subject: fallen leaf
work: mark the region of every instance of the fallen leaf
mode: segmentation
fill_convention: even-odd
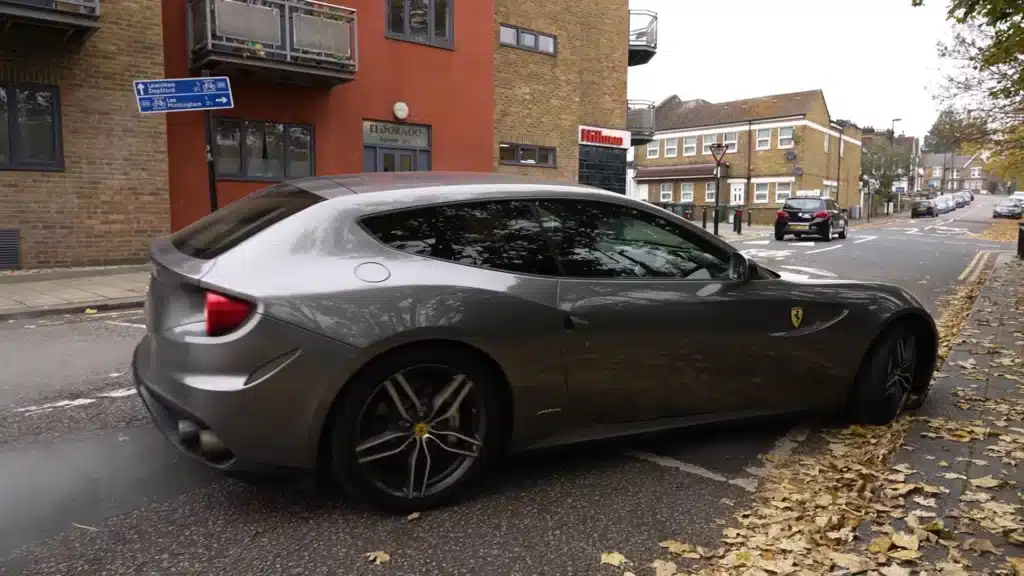
[[[889,566],[878,569],[878,572],[883,576],[910,576],[912,572],[908,569],[900,567],[897,563],[893,563]]]
[[[871,569],[874,565],[873,561],[858,555],[833,552],[829,554],[830,560],[836,565],[854,572],[858,572]]]
[[[391,559],[390,555],[386,552],[382,551],[372,551],[364,554],[369,562],[378,565],[388,563]]]
[[[1007,559],[1011,565],[1014,571],[1014,576],[1024,576],[1024,558],[1020,557],[1008,557]]]
[[[603,552],[601,555],[601,564],[608,564],[616,567],[620,567],[628,561],[623,555],[617,552]]]
[[[413,521],[417,520],[421,517],[421,513],[417,512],[414,512],[410,514],[406,517],[407,522],[408,521]]]
[[[898,471],[904,474],[910,475],[916,472],[916,470],[912,468],[907,464],[904,463],[893,467],[893,469]]]
[[[1004,483],[1002,480],[996,479],[989,475],[984,477],[970,480],[969,481],[972,486],[983,488],[994,488],[999,486]]]
[[[928,498],[921,496],[917,496],[913,498],[913,501],[920,505],[930,507],[936,507],[936,502],[935,498]]]
[[[917,550],[904,549],[888,553],[888,556],[900,560],[913,560],[918,558],[922,556],[921,552]]]
[[[893,541],[889,538],[884,536],[880,536],[872,540],[867,550],[874,553],[885,553],[891,548]]]
[[[672,553],[688,559],[697,559],[702,558],[700,554],[696,552],[693,546],[674,540],[667,540],[659,543],[659,545],[667,549]]]
[[[655,569],[656,576],[675,576],[677,573],[677,566],[675,563],[657,559],[650,564],[649,566]]]
[[[997,554],[997,550],[989,539],[986,539],[967,538],[962,546],[966,549],[974,551],[980,554],[987,552],[993,554]]]
[[[97,310],[92,308],[88,308],[84,310],[85,315],[86,314],[94,314],[98,311]]]
[[[919,540],[916,535],[904,533],[905,532],[898,532],[892,535],[892,543],[898,547],[910,550],[917,550],[919,547]]]

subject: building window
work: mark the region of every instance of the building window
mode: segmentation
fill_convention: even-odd
[[[714,202],[715,200],[717,186],[715,181],[709,181],[705,183],[705,202]]]
[[[832,196],[832,191],[834,187],[835,186],[824,184],[822,190],[822,197],[829,198],[833,197]]]
[[[678,138],[670,138],[665,140],[665,158],[674,158],[677,156],[678,148]]]
[[[387,0],[387,35],[393,38],[448,48],[453,47],[453,35],[452,0]]]
[[[501,143],[499,146],[499,163],[509,165],[524,165],[548,167],[556,167],[556,148],[539,146],[507,143]]]
[[[216,169],[218,177],[254,180],[281,180],[311,176],[315,173],[315,150],[312,126],[225,118],[215,118],[216,156]]]
[[[826,153],[829,152],[830,140],[830,135],[826,133],[825,135],[824,133],[824,150]]]
[[[754,203],[767,203],[769,200],[769,183],[755,183],[754,192],[754,197],[753,199]]]
[[[757,131],[757,135],[756,150],[767,150],[771,148],[770,143],[772,129],[759,129]]]
[[[955,169],[952,172],[952,177],[953,179],[957,179],[960,177],[959,172],[959,170]]]
[[[555,36],[521,28],[506,24],[501,24],[499,31],[499,41],[501,45],[516,47],[532,51],[542,52],[548,54],[555,54],[556,50],[557,40]]]
[[[681,193],[680,202],[693,202],[694,198],[694,183],[690,182],[681,184]]]
[[[778,148],[791,148],[794,144],[794,127],[780,127],[778,130]]]
[[[724,142],[727,147],[727,152],[733,153],[737,152],[738,148],[738,132],[730,132],[724,134]]]
[[[711,154],[710,145],[718,142],[718,134],[712,135],[704,135],[702,138],[703,146],[702,153],[705,155]]]
[[[783,203],[786,199],[790,198],[792,191],[792,183],[777,183],[776,186],[775,203]]]
[[[62,170],[64,166],[62,145],[59,89],[55,86],[48,86],[24,84],[0,84],[0,169],[55,170]]]
[[[696,155],[697,145],[697,136],[693,136],[689,137],[683,137],[683,156],[692,156]]]
[[[659,158],[660,146],[660,140],[653,140],[647,144],[646,155],[646,159],[655,159]]]
[[[840,157],[844,157],[845,149],[845,141],[841,139],[840,140],[839,145]]]
[[[673,183],[669,182],[665,182],[660,184],[660,200],[663,202],[669,202],[673,201]]]
[[[932,170],[932,177],[934,178],[938,178],[942,176],[942,168],[938,167],[933,167]]]
[[[972,167],[970,173],[972,178],[981,178],[982,176],[982,168],[980,167]]]

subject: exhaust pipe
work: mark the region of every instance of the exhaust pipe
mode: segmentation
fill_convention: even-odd
[[[226,447],[218,437],[212,431],[204,429],[199,432],[199,449],[205,456],[221,456],[226,455],[228,451]]]
[[[198,424],[189,420],[178,420],[178,430],[179,440],[184,444],[189,446],[194,445],[198,442],[200,434],[200,428]]]

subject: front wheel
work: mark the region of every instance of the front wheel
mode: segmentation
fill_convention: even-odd
[[[774,237],[776,241],[783,241],[785,237],[785,234],[781,232],[777,231],[774,233]]]
[[[450,347],[425,346],[401,349],[372,363],[349,383],[339,406],[333,413],[329,460],[332,479],[350,496],[388,511],[404,513],[437,507],[457,496],[476,481],[489,463],[500,453],[504,434],[501,416],[502,389],[492,370],[472,355]]]
[[[851,417],[856,423],[870,425],[883,425],[893,421],[912,399],[917,406],[923,403],[927,389],[916,396],[912,395],[917,366],[917,339],[912,329],[905,325],[895,325],[884,334],[880,343],[871,350],[857,377],[850,405]]]
[[[842,229],[838,234],[838,238],[841,240],[845,240],[847,237],[848,223],[849,222],[845,223]]]
[[[826,242],[831,242],[832,238],[832,227],[831,222],[826,222],[822,227],[821,235],[823,240]]]

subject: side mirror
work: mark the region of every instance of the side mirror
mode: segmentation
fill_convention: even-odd
[[[730,275],[733,280],[743,283],[749,281],[756,274],[757,266],[755,262],[740,252],[738,251],[732,254],[730,265]]]

